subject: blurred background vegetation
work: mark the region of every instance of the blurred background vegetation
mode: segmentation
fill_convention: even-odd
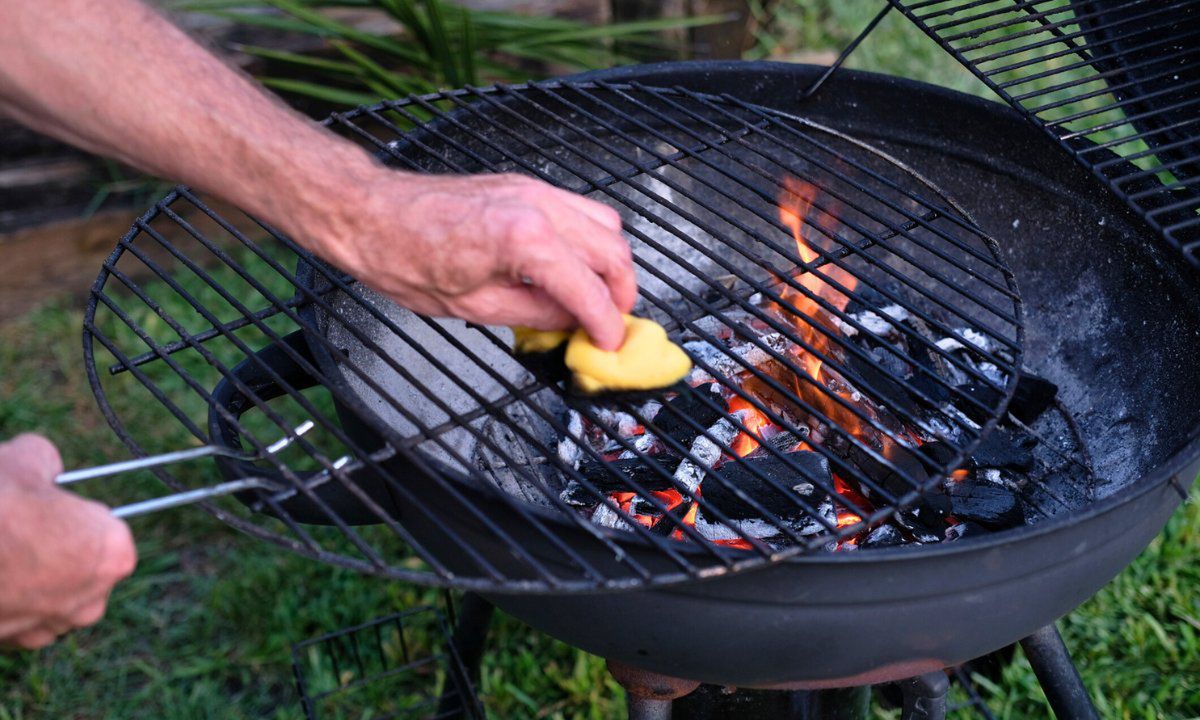
[[[537,78],[620,63],[682,57],[718,56],[827,64],[881,6],[865,0],[753,0],[747,2],[480,2],[467,9],[439,0],[197,0],[174,7],[175,16],[304,111],[318,116],[332,109],[448,86]],[[0,720],[79,718],[300,718],[290,665],[291,643],[422,603],[443,605],[441,593],[364,577],[310,562],[241,536],[201,512],[183,510],[133,521],[142,561],[135,576],[117,588],[107,620],[42,652],[0,654]],[[1061,623],[1064,633],[1104,718],[1187,718],[1200,716],[1200,586],[1200,511],[1190,503],[1141,557],[1108,587]],[[69,468],[112,461],[127,455],[99,415],[83,374],[79,340],[83,282],[67,291],[60,277],[50,299],[0,320],[0,437],[40,430],[60,443]],[[480,691],[493,718],[615,718],[624,716],[623,695],[604,669],[603,662],[501,616],[490,637]],[[901,75],[987,96],[985,88],[894,12],[852,57],[849,66]],[[84,196],[72,196],[76,214],[114,213],[123,226],[162,184],[108,163]],[[1020,653],[997,681],[981,680],[981,688],[1000,719],[1047,717],[1050,711]],[[107,485],[101,495],[114,500],[154,490],[153,481],[133,476]],[[11,208],[0,207],[0,232],[20,226],[21,196],[10,196]],[[95,252],[107,252],[118,232],[103,229],[83,273],[95,274]],[[437,678],[422,674],[411,691],[427,690]],[[377,698],[377,715],[403,697]],[[426,650],[435,637],[430,624],[423,635]],[[553,5],[559,15],[534,14]],[[745,10],[731,22],[730,9]]]

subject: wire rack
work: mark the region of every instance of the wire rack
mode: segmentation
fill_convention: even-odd
[[[430,607],[419,607],[332,632],[293,645],[292,660],[297,688],[306,720],[327,720],[368,717],[378,720],[481,720],[485,717],[474,688],[450,637],[449,630],[442,612]]]
[[[658,398],[659,416],[640,400],[579,401],[550,370],[514,356],[505,330],[413,316],[317,260],[273,229],[179,187],[138,221],[105,264],[93,290],[84,333],[90,379],[109,422],[137,456],[193,444],[228,447],[257,460],[215,459],[225,479],[267,478],[265,486],[204,507],[235,527],[313,558],[389,577],[482,590],[545,592],[664,584],[748,569],[817,550],[883,520],[938,485],[1000,417],[1017,381],[1023,334],[1015,282],[989,239],[929,183],[882,152],[844,134],[725,96],[628,84],[558,83],[443,92],[334,115],[327,124],[401,168],[426,172],[521,171],[607,202],[622,211],[641,279],[639,313],[653,317],[682,339],[714,393],[683,385]],[[770,443],[726,405],[726,396],[756,410],[808,449],[800,454]],[[211,466],[153,470],[176,490],[212,484]],[[754,440],[771,465],[743,458],[730,445],[741,433]],[[758,513],[754,532],[716,504],[721,489],[733,506]],[[657,437],[667,452],[648,450],[623,429],[626,419]],[[737,546],[725,546],[697,530],[697,514]],[[893,312],[868,326],[850,304]],[[563,498],[570,490],[594,508],[590,519]],[[940,441],[941,453],[914,442],[915,432]],[[796,423],[798,413],[814,419],[821,437]],[[292,440],[281,453],[267,450],[281,435]],[[763,495],[747,495],[744,482],[760,483]],[[854,483],[858,495],[839,492],[840,483]],[[636,472],[614,464],[618,452]],[[819,372],[801,357],[820,358]]]
[[[1190,0],[890,0],[894,5],[1006,101],[1049,134],[1195,265],[1200,268],[1200,3]]]

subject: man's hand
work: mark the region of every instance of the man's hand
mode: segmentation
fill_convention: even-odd
[[[404,305],[423,313],[460,316],[471,321],[528,325],[542,330],[582,325],[601,348],[613,350],[620,346],[625,329],[618,312],[631,309],[635,283],[627,244],[621,240],[614,210],[531,179],[514,176],[430,177],[386,171],[358,147],[294,113],[199,46],[139,0],[29,2],[25,0],[0,0],[0,110],[42,132],[215,194],[266,221]]]
[[[129,528],[101,505],[57,488],[52,479],[63,470],[61,460],[53,444],[38,435],[23,435],[0,445],[0,645],[34,649],[48,645],[65,632],[95,623],[103,616],[111,588],[134,570],[136,554]]]
[[[369,285],[416,312],[438,316],[453,316],[484,324],[523,325],[545,330],[582,326],[602,349],[618,349],[625,335],[621,313],[631,311],[637,296],[630,247],[620,234],[620,215],[609,207],[534,179],[516,175],[488,175],[457,177],[420,176],[379,169],[370,180],[371,190],[360,202],[337,200],[348,216],[342,221],[324,228],[303,227],[313,248]],[[339,214],[333,208],[327,218]]]

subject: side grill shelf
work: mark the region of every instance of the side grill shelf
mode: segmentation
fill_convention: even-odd
[[[888,0],[899,10],[1026,118],[1043,129],[1111,189],[1194,266],[1200,268],[1200,1],[1188,0]]]

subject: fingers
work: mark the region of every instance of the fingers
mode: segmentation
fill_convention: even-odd
[[[569,192],[557,190],[553,198],[571,213],[565,217],[562,211],[551,212],[551,219],[560,238],[583,254],[589,267],[603,278],[618,309],[622,312],[629,312],[636,302],[637,286],[633,265],[631,248],[620,233],[621,223],[619,214],[611,208]]]
[[[575,318],[597,346],[604,350],[616,350],[621,346],[625,335],[625,325],[619,309],[614,302],[607,285],[584,261],[578,254],[560,252],[548,257],[533,257],[521,272]]]
[[[45,437],[34,434],[22,434],[7,442],[0,443],[0,466],[6,469],[7,473],[19,480],[48,482],[63,471],[63,464],[57,448]]]
[[[37,650],[48,646],[54,642],[61,633],[55,631],[47,628],[38,628],[15,636],[10,641],[5,643],[14,647],[26,650]]]

